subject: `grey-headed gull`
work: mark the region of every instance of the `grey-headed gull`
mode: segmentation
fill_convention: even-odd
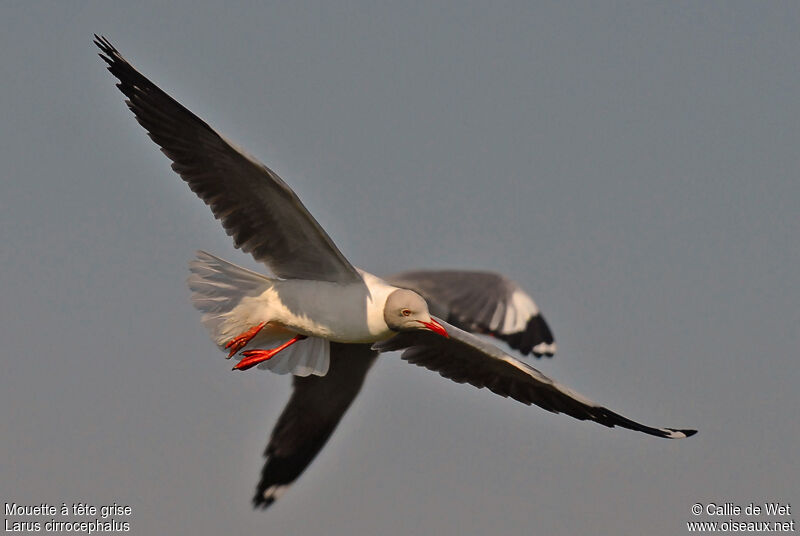
[[[647,427],[613,412],[548,378],[536,369],[469,332],[492,335],[524,354],[552,356],[556,348],[552,333],[533,300],[517,284],[495,273],[462,271],[411,271],[382,279],[355,267],[348,261],[286,183],[271,170],[231,143],[132,67],[106,38],[95,36],[95,42],[136,118],[172,162],[172,168],[210,208],[237,246],[268,267],[272,275],[262,275],[201,251],[190,264],[189,284],[193,302],[214,342],[227,356],[240,358],[234,369],[260,368],[294,375],[294,391],[271,436],[265,453],[266,461],[252,504],[264,508],[276,500],[315,458],[358,393],[379,352],[402,350],[402,359],[438,372],[453,381],[487,388],[501,396],[610,427],[618,426],[665,438],[685,438],[696,430]]]

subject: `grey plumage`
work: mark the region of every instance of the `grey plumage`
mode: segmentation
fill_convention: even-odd
[[[389,328],[395,331],[402,331],[410,329],[419,329],[420,325],[420,320],[429,320],[430,316],[427,303],[419,294],[411,290],[405,289],[398,289],[388,296],[384,309],[384,320]]]
[[[491,272],[459,270],[414,270],[391,275],[385,279],[394,285],[415,290],[427,300],[432,313],[467,331],[488,334],[503,340],[524,355],[532,353],[537,357],[555,355],[555,340],[549,327],[530,296],[516,283],[503,275]],[[534,308],[529,310],[519,306],[529,304]]]

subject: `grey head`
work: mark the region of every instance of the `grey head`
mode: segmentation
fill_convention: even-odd
[[[420,295],[413,291],[406,289],[397,289],[389,295],[384,307],[384,319],[387,325],[391,330],[400,332],[405,331],[428,330],[443,336],[449,337],[443,326],[431,317],[427,303]]]

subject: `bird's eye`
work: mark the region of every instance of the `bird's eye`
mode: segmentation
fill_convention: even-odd
[[[402,309],[401,312],[402,315],[406,317],[411,315],[411,311],[408,309]]]

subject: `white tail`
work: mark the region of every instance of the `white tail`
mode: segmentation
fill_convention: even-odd
[[[240,267],[204,251],[198,251],[195,258],[190,263],[190,275],[187,281],[192,294],[191,300],[194,307],[203,313],[202,322],[209,332],[213,341],[221,350],[225,351],[225,344],[233,337],[251,327],[244,324],[248,319],[241,317],[245,310],[234,311],[246,297],[255,298],[260,296],[272,287],[275,280],[253,271]],[[306,376],[310,374],[326,375],[329,365],[329,345],[327,340],[310,337],[291,346],[271,359],[259,365],[258,368],[270,370],[279,374],[291,373],[295,375]],[[244,307],[248,312],[252,312],[251,307]],[[257,337],[253,342],[259,342]],[[292,337],[288,335],[286,340]]]
[[[218,344],[217,337],[221,323],[225,320],[225,315],[231,311],[246,297],[256,297],[272,286],[272,280],[265,276],[231,263],[204,251],[198,251],[195,259],[190,262],[190,275],[187,281],[192,294],[192,305],[203,313],[202,323],[207,327]]]

